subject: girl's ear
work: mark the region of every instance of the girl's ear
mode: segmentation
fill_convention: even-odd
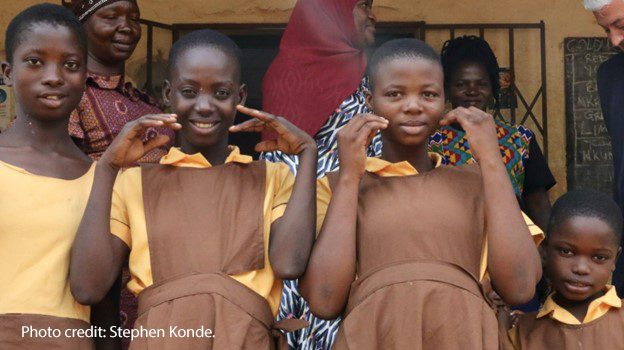
[[[171,84],[168,80],[164,80],[163,85],[162,93],[163,103],[164,103],[166,107],[171,107],[171,102],[170,98],[171,90]]]
[[[240,105],[245,106],[245,104],[248,94],[246,83],[245,85],[244,83],[240,85],[238,96],[239,94],[239,100],[237,104]]]
[[[5,85],[12,86],[12,67],[8,62],[4,61],[3,60],[0,64],[2,70],[2,74],[3,74],[5,78],[4,81]]]

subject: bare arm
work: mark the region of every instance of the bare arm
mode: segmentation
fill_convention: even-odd
[[[542,272],[539,255],[522,215],[511,184],[500,154],[495,126],[492,116],[474,107],[468,109],[460,107],[448,113],[442,121],[443,126],[457,121],[466,132],[471,149],[481,168],[485,202],[485,213],[487,225],[488,253],[488,269],[494,289],[507,304],[515,305],[528,302],[533,296]]]
[[[312,312],[318,317],[326,319],[334,319],[342,313],[347,302],[351,283],[354,281],[356,273],[356,232],[359,184],[365,171],[366,148],[372,137],[380,129],[386,128],[388,122],[384,119],[370,114],[353,118],[351,122],[341,130],[338,137],[339,155],[341,162],[338,181],[335,186],[325,219],[314,247],[305,275],[300,281],[301,293],[309,303]]]
[[[72,293],[78,302],[89,305],[97,303],[103,299],[119,275],[123,263],[128,255],[129,249],[124,242],[111,234],[110,223],[111,202],[113,187],[119,168],[135,162],[147,152],[168,142],[168,136],[159,136],[143,144],[141,138],[144,131],[150,127],[168,125],[176,128],[180,126],[175,122],[175,118],[170,115],[149,115],[127,124],[96,165],[95,175],[89,199],[71,251],[70,274],[70,285]]]
[[[288,154],[299,155],[299,169],[292,189],[292,193],[283,216],[272,223],[269,247],[269,258],[275,275],[282,279],[296,279],[304,273],[313,244],[316,227],[315,215],[316,211],[316,181],[317,151],[316,144],[312,138],[304,132],[282,117],[277,117],[264,112],[238,106],[239,111],[255,118],[248,121],[232,127],[230,132],[257,132],[267,129],[271,129],[278,135],[276,140],[265,141],[258,144],[255,149],[260,152],[274,151],[278,150]]]

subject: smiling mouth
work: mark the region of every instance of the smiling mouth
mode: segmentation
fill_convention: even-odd
[[[125,50],[130,50],[133,48],[133,44],[131,43],[113,42],[112,41],[113,46],[117,47],[118,49]]]
[[[43,104],[52,109],[60,108],[61,107],[63,102],[62,102],[66,96],[65,95],[55,94],[45,94],[40,96],[39,95],[39,100],[41,100]]]
[[[214,128],[220,122],[206,122],[194,121],[190,121],[191,123],[192,124],[199,129],[203,129],[206,130]]]

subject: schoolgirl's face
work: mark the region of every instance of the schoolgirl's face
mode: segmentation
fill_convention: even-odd
[[[166,81],[163,91],[165,102],[171,105],[172,111],[178,115],[178,121],[182,126],[178,136],[196,147],[209,147],[217,144],[228,138],[228,130],[233,124],[237,111],[235,107],[239,104],[244,104],[246,97],[246,86],[240,83],[240,72],[235,60],[229,55],[218,48],[201,46],[182,51],[171,71],[170,81]]]
[[[616,259],[619,253],[619,243],[612,227],[602,220],[594,217],[574,216],[564,221],[549,232],[546,250],[546,270],[551,281],[554,289],[560,296],[569,301],[584,301],[597,295],[609,280],[615,268]]]
[[[15,49],[12,59],[12,64],[3,63],[3,71],[8,78],[8,83],[14,87],[19,113],[28,117],[44,121],[51,121],[67,119],[73,110],[77,108],[85,89],[86,75],[86,55],[75,34],[66,27],[44,23],[34,23],[28,33],[22,33],[24,39]]]
[[[473,106],[482,110],[486,111],[488,107],[493,101],[493,94],[491,82],[485,67],[481,63],[467,62],[461,62],[452,74],[449,83],[448,92],[448,96],[453,108],[462,107],[468,108]]]
[[[99,9],[92,15],[87,20],[84,24],[89,43],[89,52],[99,60],[105,63],[113,64],[125,61],[131,57],[141,37],[140,14],[138,7],[134,2],[126,1],[118,1]]]
[[[383,137],[404,145],[417,145],[426,144],[430,135],[437,129],[445,107],[443,85],[443,72],[439,63],[423,58],[396,58],[382,62],[374,73],[372,90],[367,95],[367,103],[374,113],[389,120],[388,128],[381,132]]]

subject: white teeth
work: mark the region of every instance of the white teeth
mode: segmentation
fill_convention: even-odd
[[[192,123],[199,128],[206,129],[212,128],[215,124],[216,123],[206,123],[196,122],[196,121]]]
[[[51,96],[46,96],[46,99],[53,100],[59,100],[60,98],[59,96],[53,95],[49,95]]]

